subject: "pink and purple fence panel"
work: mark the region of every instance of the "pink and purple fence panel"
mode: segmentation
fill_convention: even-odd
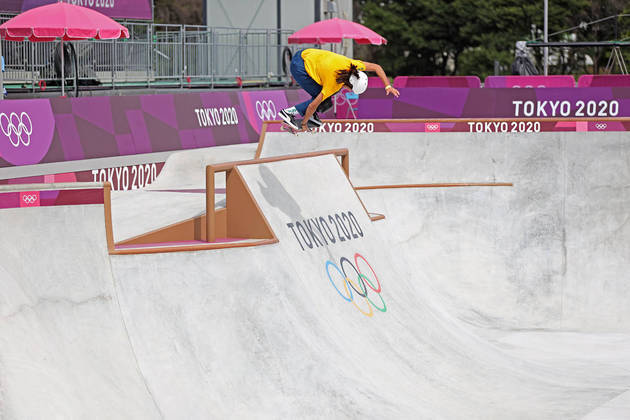
[[[0,209],[34,207],[44,207],[73,205],[104,204],[104,188],[91,187],[83,189],[36,189],[29,191],[12,191],[0,192]]]
[[[0,101],[0,169],[31,165],[115,157],[257,142],[264,121],[277,120],[279,110],[304,100],[309,95],[300,89],[193,92],[173,94],[37,99]],[[480,86],[477,77],[397,77],[395,84],[405,86],[399,98],[388,97],[379,78],[369,79],[370,86],[357,102],[352,100],[357,118],[367,120],[401,118],[426,119],[455,118],[555,118],[588,117],[593,118],[630,117],[630,76],[615,75],[591,77],[589,84],[614,83],[624,86],[575,88],[481,89],[460,86]],[[109,180],[117,190],[143,188],[158,175],[162,163],[110,168],[96,168],[78,173],[43,174],[36,178],[19,180],[28,183],[82,181],[101,182]],[[364,122],[357,125],[342,123],[341,130],[366,130],[373,125]],[[624,122],[607,122],[605,131],[626,130]],[[353,117],[347,108],[340,102],[337,117]],[[429,84],[460,88],[423,87]],[[448,125],[440,124],[439,131],[449,131]],[[13,182],[6,180],[11,176],[3,177],[0,184]],[[588,78],[584,75],[580,80],[583,86]],[[332,111],[321,118],[332,118]]]
[[[475,76],[399,76],[394,79],[393,86],[397,88],[481,88],[481,83],[479,77]]]
[[[485,78],[484,85],[485,88],[570,88],[575,87],[575,79],[570,75],[554,75],[546,76],[542,75],[522,76],[513,75],[515,76],[489,76]]]
[[[611,75],[583,75],[578,78],[578,87],[630,87],[630,75],[615,74]]]
[[[549,119],[529,120],[497,120],[481,121],[472,119],[453,122],[435,121],[428,119],[423,121],[403,120],[398,121],[386,120],[364,120],[348,121],[324,120],[323,124],[317,131],[323,133],[347,133],[400,132],[414,133],[418,132],[433,133],[463,132],[474,133],[523,133],[583,131],[597,132],[608,131],[630,131],[630,121],[557,121]],[[267,132],[281,132],[280,124],[272,124],[267,127]]]

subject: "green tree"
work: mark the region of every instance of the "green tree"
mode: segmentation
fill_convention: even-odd
[[[618,16],[630,13],[630,8],[625,0],[593,0],[588,6],[580,10],[575,16],[574,23],[578,28],[569,32],[579,41],[598,41],[627,40],[630,36],[630,16]],[[597,74],[604,70],[612,51],[610,47],[583,48],[576,54],[583,59],[588,55],[594,63],[587,66],[586,60],[580,60],[581,72]]]
[[[203,13],[203,0],[154,0],[154,19],[155,23],[167,24],[192,25],[202,25],[204,20]]]

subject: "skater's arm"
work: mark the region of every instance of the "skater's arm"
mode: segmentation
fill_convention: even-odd
[[[386,74],[380,65],[373,63],[368,62],[364,62],[367,71],[375,72],[382,81],[385,87],[386,93],[388,96],[391,92],[397,99],[400,94],[396,88],[392,87]]]
[[[308,121],[310,118],[314,113],[323,100],[323,94],[319,93],[317,97],[316,96],[310,104],[309,104],[303,117],[301,131],[305,131],[309,129],[307,125]]]

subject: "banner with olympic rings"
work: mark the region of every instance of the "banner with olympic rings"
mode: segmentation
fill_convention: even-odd
[[[301,89],[249,90],[213,91],[166,94],[6,100],[0,103],[0,168],[82,160],[86,166],[83,171],[99,170],[120,165],[93,167],[92,159],[98,159],[255,142],[259,140],[264,121],[277,119],[279,110],[305,100],[309,96]],[[372,121],[326,121],[319,131],[323,133],[420,132],[494,132],[498,133],[562,131],[629,131],[630,123],[617,121],[561,122],[548,121],[547,117],[630,117],[630,87],[554,88],[511,89],[507,88],[402,88],[400,99],[385,96],[382,88],[370,87],[357,103],[357,117]],[[463,118],[461,122],[382,122],[377,119],[406,118],[440,118],[445,117]],[[466,118],[537,118],[533,121],[470,122]],[[17,178],[7,171],[0,183]],[[267,126],[267,131],[280,131],[280,124]],[[29,178],[27,182],[47,182],[43,179]],[[43,167],[41,175],[55,175]],[[323,118],[332,118],[334,113],[330,110]]]
[[[0,106],[0,168],[4,167],[83,160],[172,151],[245,143],[253,143],[258,141],[263,121],[277,119],[277,112],[283,108],[304,100],[308,96],[304,91],[296,89],[287,90],[217,91],[194,93],[37,99],[1,101]]]
[[[591,117],[589,118],[630,117],[630,87],[614,87],[564,88],[559,87],[509,88],[480,88],[404,87],[400,88],[400,97],[394,100],[387,96],[383,88],[369,88],[361,95],[356,107],[356,114],[359,119],[414,118],[538,118],[542,121],[547,118]],[[624,126],[613,131],[627,131],[628,127]]]
[[[66,205],[104,204],[104,190],[101,188],[87,188],[85,189],[51,190],[34,191],[6,192],[0,193],[0,209],[27,207],[46,207]]]

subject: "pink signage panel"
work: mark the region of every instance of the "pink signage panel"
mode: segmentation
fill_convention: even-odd
[[[612,75],[583,75],[579,77],[578,82],[578,87],[630,87],[630,75],[614,74]]]
[[[394,79],[394,87],[399,88],[413,87],[417,88],[421,87],[442,88],[446,88],[450,87],[455,88],[481,88],[481,83],[479,77],[475,76],[399,76]]]
[[[368,77],[368,88],[372,88],[383,87],[384,89],[383,83],[379,77],[371,76],[373,77]]]
[[[68,205],[104,204],[104,190],[101,188],[90,188],[88,189],[54,190],[11,192],[0,193],[0,209],[26,207],[37,207]]]
[[[527,76],[510,75],[508,76],[487,76],[484,83],[484,88],[547,88],[551,87],[558,88],[568,88],[575,87],[575,80],[572,75],[557,75],[543,76],[545,75]]]
[[[80,6],[91,8],[112,18],[126,19],[153,20],[152,5],[152,0],[60,0],[67,3]],[[20,13],[36,7],[57,2],[58,0],[10,0],[6,1],[0,1],[0,12]]]

